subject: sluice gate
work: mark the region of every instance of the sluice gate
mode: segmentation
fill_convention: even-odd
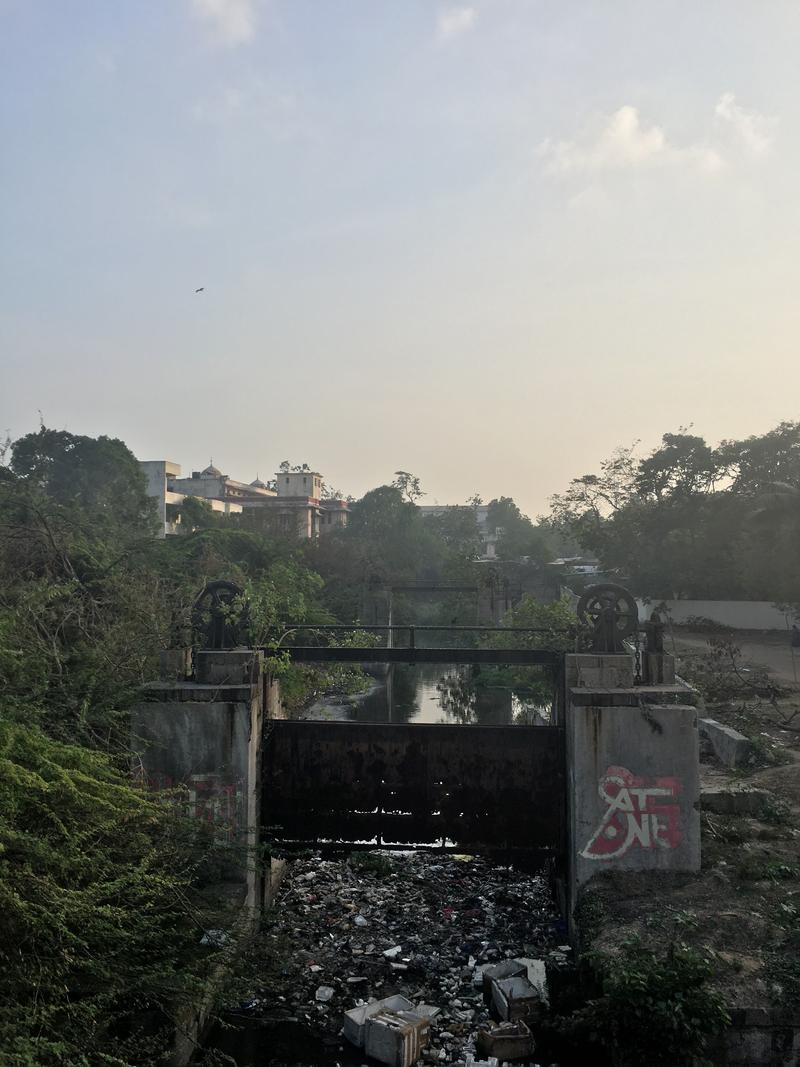
[[[269,723],[264,755],[263,822],[268,836],[275,844],[316,846],[324,843],[391,848],[425,845],[454,849],[524,849],[554,856],[563,850],[565,797],[564,729],[556,726],[466,726],[460,725],[359,723],[273,720]]]

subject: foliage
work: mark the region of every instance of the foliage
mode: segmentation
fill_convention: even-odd
[[[137,1019],[150,1011],[161,1021],[194,986],[205,951],[198,946],[203,917],[193,885],[203,861],[203,851],[169,809],[145,796],[101,754],[51,740],[36,727],[0,719],[0,1039],[8,1065],[154,1062],[158,1036],[136,1030]]]
[[[400,492],[404,500],[412,504],[426,494],[421,488],[420,479],[416,476],[404,471],[396,471],[394,481],[390,484]]]
[[[488,507],[488,523],[490,530],[500,530],[496,548],[497,558],[507,560],[527,557],[536,562],[547,562],[552,556],[548,540],[540,529],[537,529],[528,517],[523,514],[511,497],[501,497],[491,501]]]
[[[26,435],[13,443],[10,464],[11,473],[56,503],[79,508],[84,516],[94,524],[100,523],[116,529],[123,528],[136,534],[151,533],[155,530],[155,510],[153,502],[146,494],[144,476],[135,458],[122,441],[102,436],[96,439],[54,430],[42,426],[38,432]]]
[[[706,1055],[713,1039],[729,1022],[722,994],[708,985],[713,969],[704,955],[679,942],[672,942],[665,952],[655,952],[638,938],[628,939],[614,954],[589,954],[601,984],[602,993],[580,1012],[572,1024],[583,1028],[612,1053],[616,1067],[672,1067],[677,1063],[690,1067],[711,1067]]]
[[[570,602],[566,599],[548,604],[527,595],[503,617],[503,626],[511,629],[491,634],[487,642],[488,647],[507,648],[548,649],[556,651],[566,651],[574,647],[576,621]],[[480,686],[504,686],[544,704],[552,701],[554,680],[545,668],[533,667],[507,666],[503,667],[482,668],[477,680]],[[513,632],[513,628],[531,628],[537,632]]]
[[[186,496],[180,504],[175,506],[180,517],[181,529],[189,531],[212,528],[224,521],[223,517],[214,513],[211,504],[207,501],[196,497]]]
[[[600,559],[605,570],[627,577],[638,594],[654,597],[763,599],[800,605],[800,422],[785,422],[766,434],[710,447],[703,438],[683,431],[664,435],[661,446],[643,458],[636,458],[634,447],[620,449],[600,465],[600,472],[575,478],[564,493],[553,497],[551,523],[566,531]]]

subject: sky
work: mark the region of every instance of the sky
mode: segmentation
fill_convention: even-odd
[[[510,495],[533,517],[574,477],[592,471],[615,447],[639,440],[645,452],[683,426],[713,442],[756,434],[800,415],[800,194],[800,4],[778,0],[473,0],[0,0],[0,431],[15,437],[45,425],[122,438],[140,459],[167,458],[190,470],[213,463],[240,481],[270,476],[280,461],[307,462],[333,486],[356,496],[406,470],[420,476],[428,504]]]

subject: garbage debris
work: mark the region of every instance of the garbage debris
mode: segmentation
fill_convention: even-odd
[[[364,1047],[366,1054],[391,1067],[411,1067],[427,1043],[430,1030],[430,1020],[407,1011],[394,1012],[382,1011],[367,1017]]]
[[[513,977],[508,979],[492,980],[492,1003],[501,1019],[511,1021],[522,1019],[538,1018],[542,1014],[543,1006],[542,998],[539,990],[528,981],[527,977]]]
[[[369,1017],[380,1012],[412,1011],[414,1004],[401,995],[395,995],[367,1004],[363,1004],[345,1012],[343,1024],[343,1034],[350,1042],[360,1048],[364,1048],[366,1026],[366,1022]]]
[[[489,1030],[479,1030],[477,1037],[477,1049],[480,1054],[490,1058],[495,1057],[500,1061],[512,1061],[524,1059],[531,1057],[535,1049],[535,1042],[529,1027],[522,1019],[515,1022],[505,1022],[493,1027]]]
[[[373,1044],[396,1057],[383,1063],[402,1063],[403,1049],[419,1041],[416,1058],[432,1067],[464,1064],[468,1056],[477,1064],[505,1060],[477,1045],[479,1033],[495,1031],[494,1009],[501,1021],[524,1022],[530,1027],[547,1005],[544,962],[563,957],[564,932],[545,876],[530,874],[477,857],[452,858],[428,853],[385,854],[390,869],[371,870],[343,859],[325,860],[314,854],[292,861],[269,919],[247,953],[246,968],[253,974],[252,985],[241,993],[258,1001],[255,1017],[290,1019],[333,1047],[347,1042],[364,1049],[368,1021],[379,1015],[399,1015],[402,1022],[374,1027]],[[484,999],[484,974],[489,984],[501,975],[524,982],[527,999],[512,996],[513,1014],[505,1016]],[[403,1012],[425,1021],[422,1029],[403,1030],[410,1022]],[[516,1010],[534,1008],[533,1016]]]

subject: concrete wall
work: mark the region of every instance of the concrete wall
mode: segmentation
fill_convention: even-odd
[[[145,698],[133,708],[131,718],[132,747],[134,754],[134,772],[153,790],[175,790],[175,802],[185,805],[188,814],[205,822],[221,843],[232,846],[230,863],[224,872],[224,879],[242,886],[242,902],[255,909],[262,903],[263,877],[252,861],[258,845],[261,795],[261,750],[265,694],[260,656],[251,653],[206,652],[198,654],[198,673],[202,672],[202,682],[168,681],[150,684],[145,690]],[[177,672],[170,670],[172,680]]]
[[[162,460],[154,460],[150,461],[138,461],[145,476],[147,495],[155,500],[161,526],[159,536],[163,537],[167,531],[166,512],[166,504],[172,502],[171,498],[174,494],[170,493],[167,488],[168,480],[180,475],[181,469],[179,465],[170,461]]]
[[[321,496],[322,484],[321,476],[316,472],[290,472],[276,474],[276,484],[278,497],[311,497],[318,500]]]
[[[636,688],[631,685],[632,663],[629,655],[569,656],[566,660],[567,697],[566,722],[568,841],[571,903],[575,898],[578,886],[605,869],[695,871],[700,869],[699,754],[697,711],[687,703],[691,692],[679,683]]]
[[[692,617],[706,618],[735,629],[770,630],[785,630],[791,626],[794,620],[791,613],[784,613],[771,602],[759,601],[718,601],[674,600],[645,602],[637,599],[640,621],[646,621],[654,609],[658,608],[662,616],[667,615],[675,624],[682,624]]]

